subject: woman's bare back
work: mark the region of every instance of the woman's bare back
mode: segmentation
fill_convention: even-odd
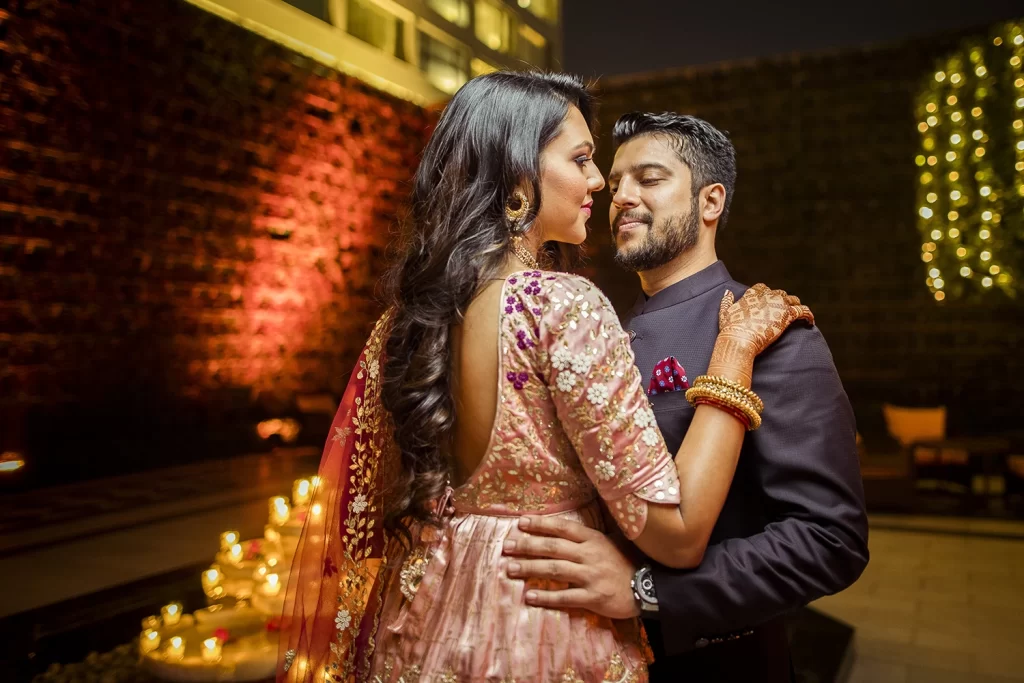
[[[469,304],[462,324],[452,327],[452,390],[455,403],[456,418],[452,438],[452,452],[455,471],[453,485],[457,487],[464,483],[477,468],[485,455],[491,436],[497,410],[498,376],[500,359],[498,349],[502,284],[501,280],[493,280],[486,283],[476,298]]]

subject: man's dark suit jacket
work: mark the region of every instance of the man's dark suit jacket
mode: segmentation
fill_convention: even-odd
[[[752,388],[764,401],[763,426],[746,437],[734,481],[701,566],[693,570],[673,570],[655,565],[654,580],[660,607],[659,618],[646,621],[656,658],[651,681],[725,682],[730,681],[790,681],[790,657],[781,615],[820,597],[840,591],[855,582],[868,562],[867,525],[852,410],[821,332],[797,322],[755,361]],[[747,287],[732,280],[722,261],[646,299],[642,294],[624,323],[646,388],[656,363],[672,355],[682,365],[690,382],[706,372],[718,331],[719,302],[727,289],[739,299]],[[677,451],[695,413],[681,391],[649,396],[669,451]]]

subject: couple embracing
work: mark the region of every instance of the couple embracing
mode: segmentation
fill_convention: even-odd
[[[614,124],[615,160],[606,178],[593,162],[593,97],[580,81],[568,75],[500,72],[473,79],[456,94],[440,117],[416,173],[404,243],[388,280],[389,308],[379,319],[351,376],[322,458],[314,500],[325,512],[306,522],[288,580],[278,681],[338,682],[553,683],[652,681],[790,681],[792,671],[782,615],[856,581],[868,561],[867,532],[852,410],[810,310],[784,291],[735,283],[715,253],[715,235],[727,217],[736,179],[735,151],[727,136],[699,118],[673,114],[627,114]],[[595,193],[611,194],[610,219],[618,264],[639,274],[642,290],[624,326],[594,284],[568,272],[586,232]]]

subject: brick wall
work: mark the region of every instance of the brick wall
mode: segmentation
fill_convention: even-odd
[[[253,420],[287,410],[299,393],[340,392],[379,307],[373,297],[389,235],[426,136],[429,114],[179,0],[0,0],[0,412],[0,448],[25,448],[37,476],[83,476],[250,447]]]
[[[936,303],[926,289],[914,201],[918,170],[913,161],[920,144],[912,105],[923,78],[934,72],[934,60],[958,44],[958,35],[882,48],[677,71],[640,79],[610,81],[602,86],[602,168],[608,169],[611,159],[610,127],[619,114],[632,110],[672,110],[695,114],[730,132],[737,150],[739,177],[729,225],[719,235],[719,254],[737,279],[750,283],[761,281],[795,292],[812,306],[865,428],[878,427],[877,404],[887,401],[908,405],[948,404],[950,433],[965,433],[1022,428],[1021,406],[1024,402],[1024,307],[994,291],[979,300]],[[636,279],[610,266],[606,197],[601,205],[595,210],[594,239],[600,246],[593,270],[619,308],[634,300]]]

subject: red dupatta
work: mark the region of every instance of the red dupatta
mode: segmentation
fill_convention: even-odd
[[[398,460],[390,420],[381,400],[382,368],[390,315],[386,312],[378,321],[352,373],[323,454],[319,470],[319,482],[312,494],[309,510],[320,504],[320,515],[307,515],[289,575],[281,626],[277,683],[361,683],[369,678],[381,608],[387,541],[383,525],[383,495],[387,478],[385,470]]]

